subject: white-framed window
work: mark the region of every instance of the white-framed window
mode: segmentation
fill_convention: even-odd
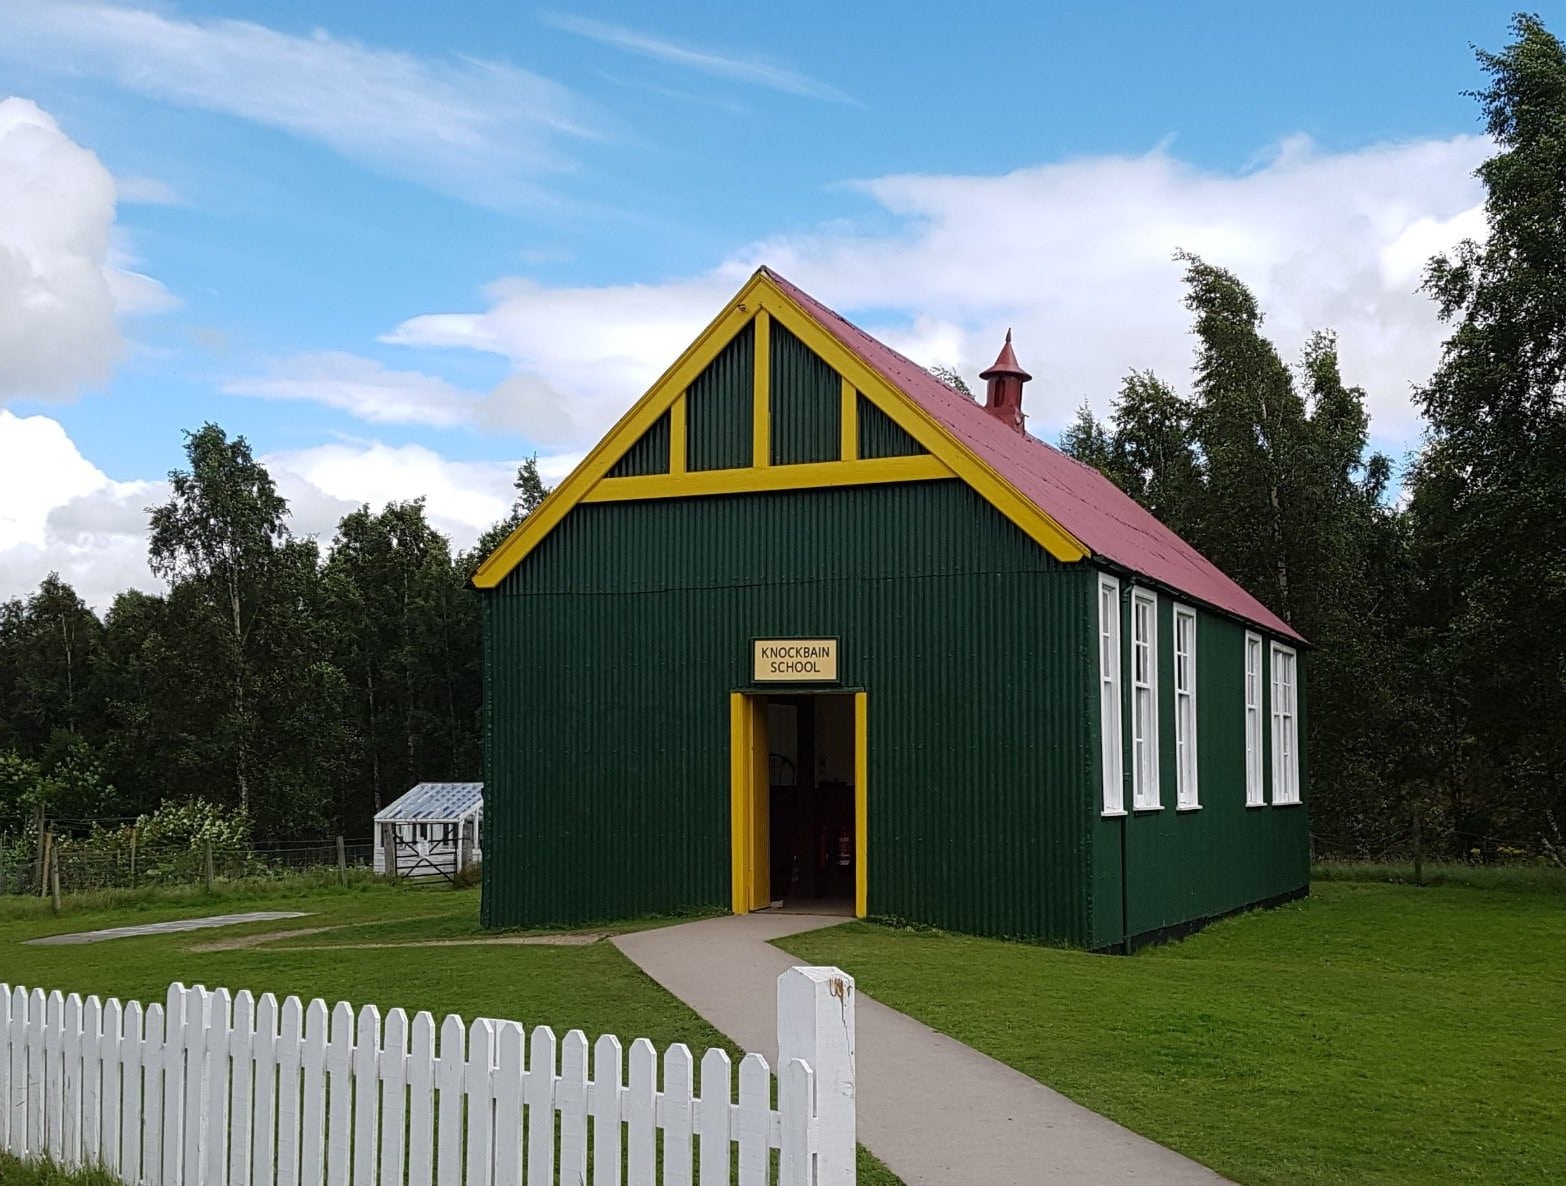
[[[1245,636],[1244,701],[1245,773],[1246,806],[1251,807],[1265,806],[1265,792],[1263,774],[1263,755],[1264,751],[1262,713],[1263,665],[1263,642],[1259,635],[1247,632]]]
[[[1175,739],[1177,784],[1177,810],[1196,810],[1199,806],[1198,777],[1196,668],[1197,659],[1196,648],[1197,619],[1194,609],[1175,605],[1173,612],[1174,648]]]
[[[1120,591],[1119,582],[1113,577],[1101,575],[1099,583],[1099,646],[1101,713],[1102,810],[1105,815],[1124,815],[1123,739],[1122,725]]]
[[[1274,805],[1296,804],[1300,802],[1297,714],[1297,659],[1293,650],[1275,642],[1271,648],[1272,800]]]
[[[1132,718],[1133,806],[1135,810],[1156,810],[1162,807],[1159,781],[1157,618],[1157,599],[1155,593],[1138,588],[1132,595]]]

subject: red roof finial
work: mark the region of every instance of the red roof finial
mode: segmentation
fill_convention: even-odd
[[[980,374],[979,378],[985,381],[1001,375],[1011,375],[1019,377],[1025,382],[1033,377],[1021,368],[1015,356],[1012,345],[1012,330],[1008,328],[1001,351],[992,367]]]

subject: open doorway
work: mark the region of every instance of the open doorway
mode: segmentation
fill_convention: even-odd
[[[863,916],[866,911],[865,835],[867,762],[865,744],[866,704],[863,692],[734,696],[734,908],[737,913],[771,906]]]

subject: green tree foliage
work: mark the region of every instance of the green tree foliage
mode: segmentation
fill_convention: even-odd
[[[422,500],[389,504],[377,515],[366,505],[342,519],[324,574],[328,598],[327,615],[336,628],[335,657],[351,688],[358,736],[364,749],[359,772],[344,790],[343,813],[354,818],[373,813],[417,780],[449,778],[453,769],[476,770],[475,723],[478,707],[478,633],[470,596],[455,581],[448,540],[427,523]]]
[[[1404,674],[1410,660],[1402,611],[1408,586],[1402,522],[1384,502],[1392,466],[1384,456],[1366,453],[1369,435],[1364,392],[1342,382],[1334,336],[1320,332],[1308,342],[1296,373],[1262,332],[1263,317],[1253,294],[1234,273],[1181,253],[1197,351],[1192,392],[1184,396],[1152,373],[1131,373],[1113,404],[1109,425],[1100,425],[1084,405],[1061,441],[1066,452],[1097,467],[1312,642],[1309,718],[1315,831],[1328,848],[1362,851],[1384,845],[1408,818],[1402,802],[1407,753],[1403,735],[1409,712]],[[1385,679],[1365,680],[1367,669],[1385,673]]]
[[[465,578],[469,578],[483,562],[552,492],[552,488],[545,484],[537,468],[537,458],[534,454],[520,463],[513,485],[516,493],[509,514],[483,533],[472,549],[463,554],[461,564]]]
[[[1410,515],[1420,595],[1415,619],[1425,645],[1432,731],[1425,774],[1439,790],[1449,826],[1465,847],[1491,851],[1499,836],[1544,835],[1560,850],[1566,811],[1566,488],[1566,48],[1535,16],[1519,15],[1513,23],[1515,40],[1499,53],[1478,52],[1490,84],[1475,95],[1498,151],[1477,170],[1486,190],[1487,238],[1466,241],[1428,265],[1424,286],[1451,329],[1435,374],[1417,395],[1430,425],[1427,444],[1414,469]]]
[[[286,503],[242,436],[230,441],[220,427],[209,423],[187,437],[185,449],[190,469],[170,471],[171,501],[151,509],[150,561],[153,572],[187,595],[184,604],[218,661],[217,681],[224,702],[213,723],[223,736],[236,803],[241,813],[249,813],[259,714],[255,701],[260,679],[258,627],[263,627],[276,556],[288,540]]]

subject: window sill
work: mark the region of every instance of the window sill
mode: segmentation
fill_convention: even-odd
[[[1153,805],[1137,806],[1133,808],[1133,814],[1151,814],[1160,812],[1165,809],[1161,803],[1157,805]]]
[[[1128,812],[1123,809],[1118,809],[1114,810],[1105,810],[1101,812],[1101,818],[1119,818],[1127,816]]]
[[[1255,810],[1264,808],[1268,805],[1264,802],[1247,802],[1245,806],[1247,810]]]
[[[1187,805],[1177,806],[1176,811],[1179,813],[1193,813],[1202,810],[1200,803],[1194,805]]]
[[[1271,806],[1278,808],[1295,808],[1304,806],[1303,800],[1291,800],[1293,801],[1275,802]]]

